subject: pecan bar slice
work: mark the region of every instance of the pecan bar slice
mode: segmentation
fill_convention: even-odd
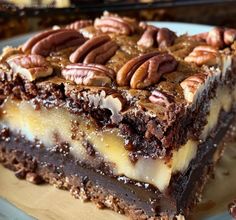
[[[47,182],[60,188],[67,189],[77,198],[94,201],[99,207],[106,207],[136,219],[145,220],[182,219],[186,218],[197,201],[205,183],[222,154],[226,142],[230,135],[235,135],[235,130],[229,132],[232,127],[236,110],[236,85],[235,30],[214,28],[211,32],[192,36],[178,36],[169,29],[154,27],[143,23],[139,24],[133,19],[105,12],[102,17],[93,21],[80,21],[56,30],[47,30],[38,34],[17,48],[6,48],[1,56],[0,71],[0,163],[14,171],[16,176],[37,184]]]

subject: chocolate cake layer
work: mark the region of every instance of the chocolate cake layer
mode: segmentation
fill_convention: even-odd
[[[166,28],[160,28],[129,18],[105,12],[103,16],[92,21],[79,21],[64,27],[57,27],[38,33],[17,48],[5,47],[0,60],[0,112],[3,141],[2,151],[3,161],[8,161],[11,156],[22,157],[22,161],[30,159],[36,161],[33,169],[41,178],[53,183],[53,174],[63,186],[74,191],[86,192],[92,200],[109,207],[106,198],[112,195],[119,204],[110,203],[111,208],[121,210],[135,219],[134,210],[144,214],[143,218],[156,217],[170,219],[179,214],[188,215],[189,208],[194,204],[215,161],[222,150],[218,145],[226,133],[235,113],[236,91],[236,60],[235,56],[236,44],[236,30],[225,28],[214,28],[209,32],[191,36],[186,35],[178,36],[172,31]],[[7,165],[15,169],[15,159]],[[26,175],[25,168],[16,175]],[[86,181],[91,184],[89,190]]]
[[[235,120],[235,110],[230,113],[221,112],[219,121],[210,138],[199,145],[196,157],[191,163],[188,169],[183,173],[179,173],[172,177],[171,184],[166,192],[162,193],[155,189],[155,187],[131,180],[127,177],[108,175],[106,165],[92,168],[80,163],[70,154],[66,156],[59,152],[48,152],[44,146],[38,146],[37,142],[31,142],[27,140],[19,134],[12,132],[6,128],[2,128],[1,133],[1,142],[0,146],[1,150],[0,158],[2,163],[7,167],[16,171],[16,175],[22,174],[20,178],[26,177],[28,173],[34,173],[40,176],[39,180],[43,179],[45,181],[55,185],[60,188],[65,188],[70,190],[74,196],[86,200],[92,200],[99,204],[98,206],[111,208],[117,211],[133,216],[134,219],[147,219],[152,216],[156,216],[156,218],[168,216],[174,216],[177,214],[186,214],[193,204],[196,192],[200,192],[202,184],[206,179],[220,155],[224,145],[228,138],[226,134],[232,124]],[[110,204],[107,200],[111,199]]]

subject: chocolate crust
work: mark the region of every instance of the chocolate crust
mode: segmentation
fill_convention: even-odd
[[[54,185],[59,188],[69,190],[75,198],[82,199],[84,202],[90,200],[96,203],[99,208],[107,207],[117,212],[130,216],[134,219],[150,219],[144,210],[138,207],[142,207],[147,211],[152,214],[156,212],[156,200],[165,200],[166,202],[162,205],[168,205],[167,198],[162,198],[162,195],[153,188],[143,191],[142,187],[136,185],[126,177],[120,177],[116,178],[102,175],[102,172],[97,173],[87,168],[77,164],[72,158],[64,157],[60,154],[54,153],[50,155],[50,153],[44,149],[36,148],[30,148],[27,140],[22,139],[17,142],[17,147],[12,146],[9,141],[6,148],[4,143],[0,145],[0,162],[6,167],[16,172],[16,176],[22,179],[27,178],[28,173],[30,174],[34,174],[45,182]],[[158,220],[162,218],[156,217],[154,218]],[[9,137],[14,139],[14,135]],[[41,182],[32,182],[37,184]],[[128,181],[125,183],[121,183],[124,181]],[[168,217],[163,215],[166,219]]]
[[[35,178],[40,179],[55,186],[60,189],[68,190],[74,197],[81,200],[85,202],[86,201],[90,200],[94,202],[98,208],[109,208],[121,214],[125,214],[129,216],[133,219],[149,219],[162,220],[158,217],[153,218],[149,218],[141,209],[137,209],[134,205],[131,205],[124,200],[101,188],[96,187],[96,185],[85,177],[81,178],[75,176],[71,177],[66,177],[55,171],[51,168],[47,167],[42,167],[33,159],[28,155],[20,151],[15,150],[9,151],[4,148],[0,147],[0,157],[1,161],[6,168],[13,170],[17,178],[28,180],[27,175],[31,175],[34,174]],[[31,181],[32,183],[37,184],[42,184],[42,181]],[[162,216],[168,220],[168,216]],[[13,165],[12,160],[15,160],[14,164]],[[36,166],[38,168],[32,168]]]
[[[0,160],[4,166],[15,171],[17,177],[26,179],[34,183],[46,182],[55,185],[59,188],[67,189],[77,198],[94,201],[100,208],[106,207],[127,215],[134,219],[171,219],[175,215],[181,213],[187,216],[192,207],[197,201],[198,196],[201,192],[204,184],[211,173],[216,162],[214,154],[220,155],[229,137],[226,133],[230,125],[234,122],[235,116],[235,111],[228,113],[222,112],[220,116],[220,122],[214,132],[214,135],[205,142],[199,145],[196,157],[190,164],[189,168],[183,173],[177,173],[172,177],[170,185],[165,193],[161,193],[150,185],[147,187],[141,183],[133,181],[125,177],[117,177],[107,174],[105,170],[101,170],[96,172],[90,168],[76,162],[76,160],[69,155],[66,156],[57,152],[48,152],[44,147],[28,141],[6,129],[1,129]]]

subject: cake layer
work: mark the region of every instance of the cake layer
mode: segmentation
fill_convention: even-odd
[[[177,173],[172,177],[171,182],[166,193],[162,193],[152,186],[135,181],[123,176],[115,176],[107,174],[105,167],[100,167],[102,172],[98,173],[93,168],[85,164],[76,162],[76,159],[70,154],[65,157],[62,153],[49,151],[46,146],[38,147],[38,142],[29,141],[13,131],[5,129],[1,129],[0,158],[1,162],[6,166],[16,171],[20,170],[23,177],[27,172],[34,173],[42,177],[45,181],[55,185],[60,188],[65,188],[70,190],[74,196],[85,200],[90,199],[97,203],[99,207],[108,207],[125,214],[132,216],[133,219],[145,219],[156,216],[154,219],[160,219],[160,216],[170,219],[175,215],[181,213],[185,215],[195,195],[196,191],[201,191],[202,182],[204,182],[213,165],[219,157],[227,138],[223,138],[228,130],[229,126],[234,123],[235,115],[235,111],[230,113],[221,112],[219,121],[215,129],[207,140],[199,145],[195,158],[185,172],[181,173]]]

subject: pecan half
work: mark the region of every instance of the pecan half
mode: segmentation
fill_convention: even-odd
[[[151,47],[155,44],[156,40],[155,41],[158,30],[158,28],[154,26],[150,25],[149,26],[148,24],[146,29],[137,43],[140,46],[142,46],[147,48]]]
[[[83,64],[77,63],[79,64],[72,64],[68,65],[62,70],[62,74],[65,78],[66,79],[75,82],[76,84],[90,86],[110,86],[115,76],[115,72],[113,70],[102,65],[96,64]]]
[[[236,29],[226,29],[224,32],[224,42],[226,45],[230,45],[234,43],[235,40],[236,42]]]
[[[113,41],[111,39],[108,35],[102,35],[94,37],[86,42],[70,55],[70,61],[73,63],[81,62],[86,63],[92,63],[103,64],[113,56],[118,48],[118,45]]]
[[[228,46],[234,43],[236,39],[236,29],[232,29],[216,27],[211,30],[211,31],[203,33],[198,34],[193,36],[194,39],[199,40],[204,40],[208,44],[211,46],[222,49],[223,48],[226,46]]]
[[[39,55],[46,56],[52,51],[69,47],[73,46],[77,46],[80,45],[85,42],[86,39],[83,36],[83,35],[78,32],[74,30],[64,29],[59,29],[55,30],[51,30],[45,31],[36,35],[28,40],[22,47],[23,52],[29,51],[33,54],[37,54]]]
[[[119,34],[130,35],[134,33],[137,25],[135,20],[130,18],[125,17],[121,17],[116,14],[111,14],[107,12],[105,12],[101,18],[96,18],[94,24],[95,28],[99,29],[104,33],[115,33]]]
[[[157,52],[152,52],[154,53],[150,53],[139,56],[134,58],[130,60],[124,65],[121,68],[118,72],[117,75],[116,80],[119,86],[128,86],[130,83],[130,81],[136,69],[143,63],[150,58],[154,56],[160,54]]]
[[[22,51],[25,52],[32,49],[32,48],[36,43],[52,34],[56,33],[60,31],[60,29],[53,30],[53,29],[51,30],[47,30],[39,33],[35,35],[29,39],[24,43],[22,47]]]
[[[47,62],[45,58],[39,55],[20,55],[18,56],[7,60],[7,62],[10,66],[14,73],[20,74],[21,77],[25,78],[30,81],[32,81],[39,78],[48,76],[52,74],[53,72],[53,68],[51,67],[49,62]]]
[[[174,58],[174,57],[169,54],[166,53],[160,54],[158,52],[154,52],[152,53],[147,54],[137,57],[136,57],[127,62],[118,72],[117,75],[117,81],[118,85],[123,86],[124,86],[130,85],[131,88],[137,89],[141,89],[149,86],[154,84],[158,82],[163,74],[166,73],[174,71],[177,66],[177,62]]]
[[[224,29],[222,28],[217,27],[213,28],[210,32],[209,30],[206,40],[207,44],[211,45],[211,46],[219,48],[223,48],[224,46],[224,38],[223,40],[224,33]]]
[[[136,88],[140,89],[154,84],[158,82],[164,73],[168,73],[174,71],[177,65],[177,61],[174,58],[174,57],[168,54],[161,54],[151,58],[145,62],[137,69],[132,77],[130,82],[131,88]]]
[[[175,32],[172,31],[167,28],[162,28],[158,30],[157,39],[158,45],[160,48],[167,47],[173,45],[175,40],[177,37],[175,33]]]
[[[76,21],[70,24],[66,25],[65,29],[66,28],[67,29],[71,29],[78,30],[82,28],[84,28],[88,26],[90,26],[94,23],[93,22],[92,20],[78,20],[80,21]]]
[[[160,105],[164,107],[168,107],[167,108],[173,104],[173,100],[171,100],[169,96],[163,92],[157,91],[159,90],[155,90],[151,93],[151,97],[150,95],[149,99],[152,103]]]
[[[143,23],[139,24],[146,29],[145,30],[139,41],[136,43],[140,46],[142,46],[148,48],[154,46],[154,44],[161,48],[173,45],[174,42],[177,36],[176,35],[174,32],[166,28],[158,28],[154,26],[150,25],[146,25],[146,27]]]
[[[187,102],[191,103],[193,100],[195,95],[198,90],[198,89],[205,81],[207,77],[207,74],[199,73],[185,79],[185,80],[180,83],[181,88],[182,87],[184,94],[184,96]]]
[[[195,47],[193,51],[186,57],[185,56],[185,61],[188,62],[193,62],[200,66],[204,64],[207,65],[212,66],[220,62],[220,56],[219,51],[215,48],[211,46],[206,46],[206,45],[204,46],[199,46]]]

